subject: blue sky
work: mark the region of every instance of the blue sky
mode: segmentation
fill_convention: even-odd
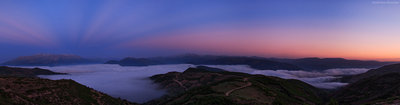
[[[250,55],[270,57],[306,57],[310,56],[329,57],[342,57],[360,59],[382,59],[399,58],[394,53],[400,53],[400,49],[394,46],[400,44],[398,40],[400,15],[396,14],[400,9],[400,4],[379,4],[371,0],[242,0],[33,0],[1,0],[0,5],[0,48],[5,50],[0,51],[0,60],[10,59],[17,56],[41,53],[74,54],[90,57],[118,58],[128,56],[151,56],[167,54],[189,53],[238,55]]]

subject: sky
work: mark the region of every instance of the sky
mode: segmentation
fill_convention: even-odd
[[[292,58],[313,57],[339,57],[351,59],[379,60],[386,61],[400,60],[400,0],[0,0],[0,62],[19,56],[43,53],[58,54],[77,54],[85,57],[100,58],[120,58],[130,56],[136,57],[157,56],[186,53],[251,56]]]

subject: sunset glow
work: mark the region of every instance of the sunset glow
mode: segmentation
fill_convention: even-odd
[[[143,1],[127,0],[95,0],[91,1],[75,0],[42,0],[28,1],[2,0],[0,4],[0,47],[4,56],[0,60],[6,60],[21,55],[27,55],[41,53],[69,53],[92,57],[99,57],[110,56],[114,57],[158,55],[167,52],[172,54],[187,53],[235,55],[252,56],[300,58],[307,57],[339,57],[353,59],[389,61],[400,61],[400,5],[394,4],[384,4],[369,0],[329,0],[325,1],[317,0],[310,0],[310,2],[304,2],[292,0],[262,1],[223,0],[219,1],[193,1],[179,0],[165,1],[147,0]]]

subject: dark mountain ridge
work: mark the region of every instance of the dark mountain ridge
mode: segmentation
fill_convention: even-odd
[[[400,64],[394,64],[392,65],[388,65],[377,69],[373,69],[365,73],[357,75],[346,77],[346,81],[350,82],[350,84],[342,88],[338,91],[334,93],[332,97],[340,103],[345,103],[354,105],[367,104],[374,104],[383,105],[396,104],[400,103]]]
[[[311,58],[291,59],[269,58],[257,57],[235,56],[222,56],[204,55],[188,54],[183,55],[174,56],[166,57],[160,57],[142,58],[138,58],[128,57],[123,59],[119,61],[114,60],[106,62],[106,64],[118,64],[122,66],[147,66],[152,65],[175,64],[184,64],[207,65],[248,65],[252,68],[262,70],[296,70],[317,71],[321,71],[329,69],[348,68],[377,68],[382,66],[397,63],[395,62],[389,62],[369,61],[355,60],[351,60],[340,58]]]
[[[387,65],[376,69],[372,69],[368,71],[365,73],[360,74],[356,75],[346,76],[341,80],[344,82],[348,82],[353,83],[359,80],[361,80],[365,78],[368,78],[374,76],[379,76],[391,73],[400,73],[400,64],[394,64],[390,65]]]
[[[319,58],[313,57],[315,58],[311,58],[291,59],[287,59],[271,58],[269,59],[276,61],[288,63],[298,66],[305,69],[306,70],[317,70],[317,71],[330,69],[345,68],[374,68],[383,67],[381,66],[397,63],[395,62],[388,62],[370,61],[354,60],[350,60],[342,58]]]
[[[53,72],[49,70],[37,68],[30,69],[26,68],[9,67],[5,66],[0,66],[0,76],[7,76],[24,77],[36,77],[38,75],[66,75],[66,73],[61,73]]]
[[[164,57],[142,58],[134,58],[130,57],[123,59],[119,61],[109,61],[105,63],[110,64],[118,64],[122,66],[147,66],[152,65],[173,64],[185,64],[206,65],[248,65],[253,68],[255,69],[264,70],[299,70],[303,69],[299,67],[291,64],[278,62],[269,60],[267,59],[262,59],[250,57],[230,56],[219,56],[203,55],[205,56],[199,55],[183,55],[181,56]]]
[[[54,66],[67,65],[86,64],[96,63],[97,61],[84,58],[81,57],[76,55],[58,54],[36,54],[38,55],[26,56],[22,56],[9,61],[3,63],[3,65],[16,66]]]

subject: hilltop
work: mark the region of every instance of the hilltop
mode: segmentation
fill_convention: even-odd
[[[179,72],[173,72],[152,76],[151,78],[155,83],[160,84],[161,88],[167,89],[170,94],[161,99],[149,102],[148,104],[186,105],[194,104],[205,105],[218,105],[222,104],[237,105],[261,105],[272,104],[295,105],[305,104],[316,105],[324,103],[324,92],[308,84],[298,80],[286,79],[282,79],[277,77],[273,77],[260,75],[253,75],[242,73],[222,71],[218,71],[196,68],[190,68],[181,73]]]
[[[65,75],[65,73],[61,73],[53,72],[49,70],[37,68],[30,69],[26,68],[9,67],[5,66],[0,66],[0,76],[7,76],[24,77],[36,77],[38,75]]]
[[[114,98],[105,94],[92,89],[78,83],[72,80],[51,80],[38,78],[22,77],[0,77],[0,105],[14,105],[18,104],[25,105],[42,105],[46,104],[61,105],[88,105],[92,104],[109,105],[128,105],[133,103],[122,100]]]
[[[135,104],[129,102],[125,100],[117,99],[110,96],[87,87],[76,82],[72,80],[53,80],[38,78],[37,75],[67,75],[62,73],[53,72],[49,70],[37,68],[32,69],[1,66],[0,69],[0,104],[3,105],[88,105],[92,104],[105,105],[128,105]]]

